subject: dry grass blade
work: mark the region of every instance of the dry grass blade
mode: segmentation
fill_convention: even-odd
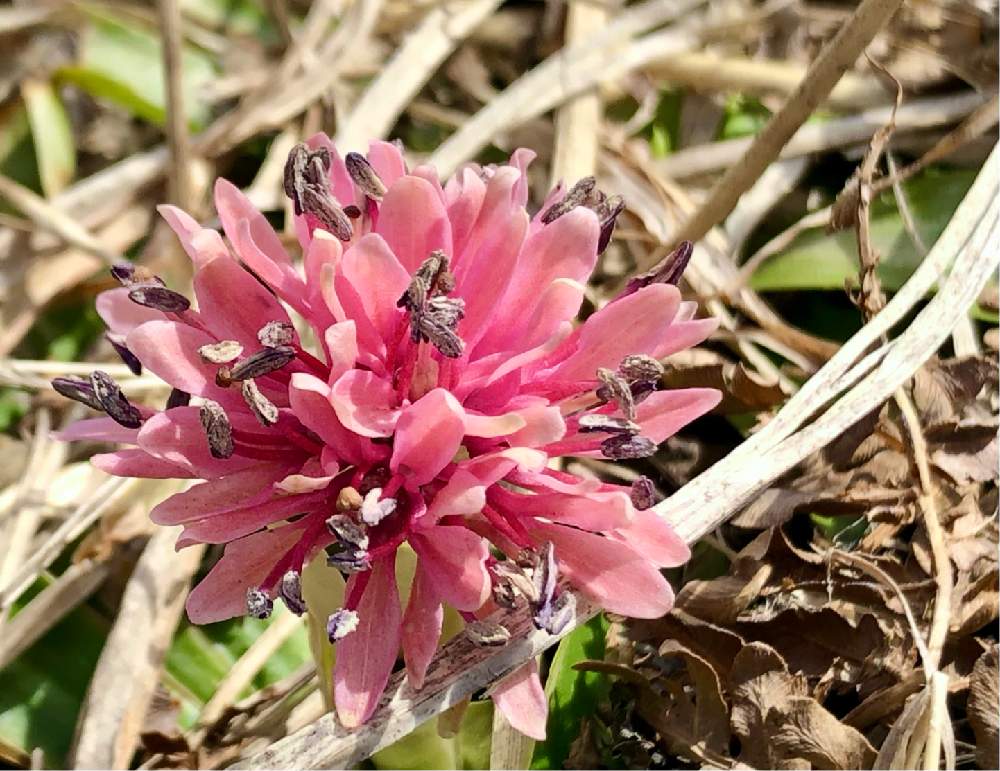
[[[82,708],[72,755],[74,766],[80,768],[128,768],[136,748],[150,702],[158,681],[162,664],[184,605],[190,580],[200,563],[205,548],[199,545],[174,554],[177,529],[161,528],[155,531],[144,550],[128,583],[114,624],[101,655]]]
[[[171,160],[169,174],[170,200],[181,208],[189,209],[191,204],[190,169],[190,149],[182,79],[182,43],[181,12],[178,0],[159,0],[158,5],[160,26],[163,40],[163,55],[165,86],[168,104],[167,114],[167,137]]]
[[[413,31],[361,97],[337,132],[336,143],[341,152],[352,150],[365,151],[369,140],[387,136],[396,120],[427,80],[465,37],[499,5],[500,0],[452,0],[430,10],[418,28]]]

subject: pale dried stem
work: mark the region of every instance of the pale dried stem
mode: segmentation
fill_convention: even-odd
[[[162,50],[167,101],[166,122],[167,144],[170,154],[170,164],[168,168],[169,193],[171,202],[186,210],[192,206],[190,176],[191,152],[183,90],[182,52],[183,38],[180,4],[178,0],[160,0],[157,4],[160,28],[163,41]]]
[[[501,710],[495,709],[493,715],[489,769],[523,769],[529,767],[532,754],[535,744],[534,740],[521,733],[511,725]]]

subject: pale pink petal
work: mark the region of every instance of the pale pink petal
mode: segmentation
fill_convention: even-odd
[[[412,274],[428,257],[432,251],[443,250],[448,256],[452,254],[451,229],[443,203],[432,185],[422,178],[404,175],[390,187],[381,204],[376,232],[383,237],[406,271]]]
[[[495,488],[489,492],[491,499],[515,516],[535,516],[593,531],[604,531],[627,526],[635,512],[628,496],[622,492],[594,492],[583,495],[549,494],[521,495],[502,488]]]
[[[536,405],[519,410],[518,414],[525,420],[525,427],[509,436],[507,441],[513,446],[538,447],[561,440],[566,432],[565,421],[558,406]]]
[[[172,205],[159,205],[157,210],[172,229],[178,237],[185,251],[191,259],[197,269],[211,261],[220,258],[229,258],[229,251],[222,238],[216,231],[202,227],[192,217],[182,210]]]
[[[719,320],[713,317],[703,319],[691,320],[672,323],[668,335],[655,349],[651,354],[658,359],[663,359],[672,354],[699,344],[705,340],[718,328]]]
[[[509,351],[528,351],[546,343],[562,326],[576,317],[585,297],[585,286],[571,279],[558,279],[550,284],[541,294],[530,316],[511,319],[510,324],[494,324],[483,340],[477,345],[472,358],[476,359],[495,351],[500,351],[509,357]]]
[[[340,321],[344,320],[345,316],[333,288],[333,278],[339,268],[343,250],[342,243],[337,239],[324,231],[319,230],[306,249],[303,260],[309,301],[314,311],[326,306],[333,320]]]
[[[76,421],[60,431],[53,432],[52,437],[60,441],[78,441],[83,440],[129,444],[137,444],[138,429],[124,427],[110,417],[100,417]]]
[[[401,422],[400,411],[392,406],[396,401],[395,393],[390,383],[371,372],[353,369],[344,373],[332,387],[330,401],[341,423],[351,431],[366,437],[387,437],[392,435],[397,426],[397,421]],[[396,444],[398,449],[398,435]]]
[[[223,512],[219,512],[199,520],[185,523],[182,537],[199,543],[225,543],[299,514],[321,512],[329,505],[326,491],[306,495],[274,497],[268,500]],[[264,492],[271,495],[272,491],[269,489]]]
[[[359,617],[359,624],[356,630],[338,642],[333,675],[335,704],[340,721],[346,728],[353,728],[365,722],[372,714],[391,674],[400,647],[401,631],[401,611],[394,567],[394,557],[375,562],[356,611]],[[347,585],[347,596],[351,596],[352,585],[359,579],[353,575]]]
[[[657,618],[668,612],[673,606],[674,595],[670,585],[655,567],[632,547],[613,539],[562,525],[542,523],[535,521],[532,532],[540,544],[550,540],[555,548],[555,556],[561,572],[586,596],[610,612],[637,618]]]
[[[129,297],[129,287],[118,287],[99,293],[96,299],[96,310],[111,332],[122,335],[126,335],[139,325],[152,320],[166,320],[167,316],[161,311],[146,307],[132,301]]]
[[[367,158],[386,187],[392,187],[406,172],[406,164],[399,147],[394,143],[381,140],[372,140],[369,144]]]
[[[457,469],[442,489],[437,492],[426,513],[426,519],[431,522],[435,522],[443,517],[450,516],[464,516],[480,512],[485,504],[485,486],[477,476],[465,470]]]
[[[410,543],[420,557],[420,563],[424,568],[437,594],[456,609],[464,611],[477,611],[490,596],[491,583],[486,564],[489,552],[485,539],[461,526],[432,526],[410,534]]]
[[[140,448],[160,459],[190,469],[196,476],[207,479],[221,477],[261,462],[235,453],[231,458],[222,459],[211,457],[207,438],[199,416],[199,408],[192,406],[175,408],[152,417],[145,422],[137,434]]]
[[[422,687],[427,668],[437,649],[443,622],[443,608],[439,597],[435,591],[422,565],[422,561],[418,561],[405,613],[402,622],[402,646],[408,678],[411,686],[417,691]]]
[[[529,189],[527,168],[537,156],[535,152],[524,147],[515,149],[509,160],[509,165],[517,169],[520,173],[520,177],[513,190],[513,199],[520,206],[526,206],[529,196]]]
[[[354,286],[342,273],[338,273],[333,280],[333,287],[336,297],[336,302],[342,310],[345,319],[354,320],[356,327],[356,335],[360,352],[371,354],[381,359],[385,357],[386,347],[384,338],[375,325],[374,321],[368,314],[365,299]]]
[[[265,497],[270,497],[270,485],[286,471],[282,467],[259,466],[249,468],[192,486],[187,490],[172,495],[154,507],[149,515],[153,522],[163,525],[174,525],[202,518],[218,512],[239,508],[258,497],[265,491]]]
[[[465,435],[486,438],[492,438],[506,436],[522,429],[527,426],[527,421],[522,415],[516,412],[512,412],[499,415],[482,415],[469,412],[465,412],[464,418],[465,430]]]
[[[514,447],[508,449],[477,457],[460,464],[459,468],[469,472],[478,478],[482,484],[488,487],[503,478],[514,469],[518,468],[525,471],[538,472],[545,468],[548,459],[544,452],[526,447]]]
[[[276,265],[291,266],[291,260],[280,240],[267,220],[241,191],[226,179],[217,178],[214,190],[214,202],[224,231],[231,243],[237,244],[242,240],[238,232],[238,227],[241,221],[246,221],[248,228],[246,235],[266,258]],[[256,270],[256,266],[250,265]]]
[[[642,427],[642,434],[658,444],[673,435],[684,426],[714,408],[721,399],[721,392],[715,389],[705,388],[693,388],[659,391],[651,394],[637,406],[636,422]]]
[[[589,318],[574,337],[566,345],[576,344],[575,352],[548,374],[553,379],[569,381],[594,378],[598,367],[616,368],[624,356],[631,354],[651,354],[666,341],[670,333],[670,325],[681,299],[677,288],[671,285],[655,284],[646,287],[620,300],[610,303]]]
[[[344,253],[341,265],[342,274],[351,284],[361,299],[365,312],[387,344],[391,344],[396,338],[396,328],[402,314],[395,303],[406,290],[411,280],[411,276],[398,260],[382,237],[376,234],[369,234],[362,237]]]
[[[192,478],[197,476],[185,467],[165,461],[137,448],[127,448],[110,453],[94,454],[89,461],[96,468],[112,476],[161,479],[180,478]]]
[[[338,378],[355,365],[359,352],[356,325],[353,319],[333,324],[326,329],[324,340],[328,354],[329,368],[328,382],[332,385]]]
[[[188,393],[215,400],[226,406],[239,406],[245,409],[239,390],[220,388],[214,381],[219,366],[204,361],[197,352],[201,346],[217,342],[216,338],[179,322],[154,320],[145,323],[133,330],[126,338],[126,345],[143,363],[146,368],[172,386]]]
[[[465,167],[450,179],[445,186],[445,196],[449,220],[452,227],[454,249],[457,255],[463,252],[484,200],[487,186],[473,168]]]
[[[523,734],[538,741],[544,741],[546,737],[546,726],[548,707],[544,691],[541,684],[535,659],[531,660],[504,678],[494,689],[491,695],[495,705],[503,714],[514,728]]]
[[[684,564],[690,557],[690,548],[664,518],[651,509],[636,511],[633,520],[625,527],[618,530],[612,535],[619,538],[645,557],[661,567],[674,567]]]
[[[436,388],[405,409],[399,417],[395,432],[394,445],[390,466],[393,472],[406,474],[408,484],[418,486],[431,481],[454,457],[464,437],[464,412],[461,406],[449,392],[441,388]]]
[[[301,422],[323,440],[327,447],[335,449],[337,455],[348,463],[356,464],[370,460],[378,455],[370,452],[372,448],[371,443],[344,427],[338,417],[330,400],[331,389],[325,382],[312,375],[304,373],[294,373],[291,378],[288,392],[291,408]]]
[[[259,586],[278,561],[302,534],[302,528],[294,525],[268,531],[263,531],[229,543],[223,555],[208,574],[189,595],[186,604],[189,619],[195,624],[204,624],[244,615],[246,611],[246,594],[248,589]]]

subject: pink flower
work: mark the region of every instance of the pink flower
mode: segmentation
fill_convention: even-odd
[[[175,388],[165,410],[131,404],[107,375],[55,382],[60,391],[108,414],[70,426],[62,438],[114,441],[129,447],[93,457],[94,465],[114,475],[205,480],[157,505],[151,516],[159,524],[184,526],[178,544],[225,543],[225,554],[187,600],[188,615],[197,624],[249,613],[265,617],[278,596],[297,614],[305,610],[298,578],[305,562],[324,549],[330,563],[349,575],[344,608],[330,617],[327,631],[339,647],[333,679],[336,705],[342,723],[354,727],[371,716],[401,647],[410,681],[418,689],[438,642],[445,602],[462,613],[474,638],[486,644],[503,642],[505,630],[476,621],[498,605],[530,604],[537,626],[557,634],[573,618],[572,595],[557,593],[557,574],[610,612],[653,618],[669,611],[674,595],[658,569],[684,563],[689,548],[652,510],[652,486],[642,479],[630,489],[552,469],[550,460],[565,456],[639,458],[720,400],[713,389],[657,390],[662,358],[705,339],[715,323],[694,319],[695,303],[681,301],[674,273],[645,276],[574,329],[587,280],[622,208],[585,180],[565,193],[557,189],[533,219],[526,211],[528,151],[520,150],[503,167],[466,167],[443,188],[431,166],[408,170],[396,146],[374,141],[367,156],[340,157],[324,134],[292,151],[284,186],[293,203],[303,265],[296,265],[267,221],[232,184],[219,179],[214,199],[226,238],[171,206],[160,209],[194,263],[197,309],[155,277],[126,265],[114,270],[123,286],[101,294],[97,306],[119,350]],[[537,736],[544,734],[544,706],[536,671],[529,667],[496,694],[516,725]],[[419,559],[409,602],[401,608],[394,570],[396,549],[408,541]]]

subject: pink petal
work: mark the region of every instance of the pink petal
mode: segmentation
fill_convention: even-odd
[[[516,730],[538,741],[543,741],[546,737],[547,701],[541,684],[535,659],[531,660],[504,678],[493,691],[491,696],[496,706]]]
[[[259,586],[278,561],[296,542],[302,534],[302,528],[292,525],[273,530],[266,530],[229,543],[223,555],[209,573],[195,588],[188,597],[186,604],[189,619],[195,624],[204,624],[244,615],[246,611],[246,593],[249,588]]]
[[[304,281],[292,265],[275,261],[260,248],[252,236],[250,222],[244,219],[234,224],[233,244],[242,261],[253,270],[281,298],[306,318],[310,317],[309,298]]]
[[[652,509],[636,511],[633,520],[625,527],[621,528],[613,534],[648,559],[661,567],[674,567],[684,564],[690,557],[690,549],[680,536],[676,533],[666,520]]]
[[[558,279],[550,284],[541,294],[530,316],[512,319],[510,324],[495,324],[477,346],[472,358],[476,359],[495,351],[527,351],[543,344],[559,331],[561,325],[572,320],[577,316],[585,295],[585,286],[571,279]]]
[[[372,165],[386,187],[392,187],[406,172],[406,163],[399,148],[395,143],[378,140],[372,140],[369,144],[367,158]]]
[[[393,472],[405,474],[409,485],[422,485],[432,480],[454,457],[464,437],[464,411],[455,398],[445,389],[436,388],[405,409],[399,417],[396,427],[393,452],[390,467]]]
[[[226,406],[237,406],[246,409],[238,389],[225,389],[216,385],[215,378],[219,366],[203,361],[197,352],[201,346],[217,342],[216,338],[179,322],[154,320],[147,322],[136,328],[127,336],[126,345],[142,362],[146,368],[172,386],[188,393],[215,400]]]
[[[53,432],[52,437],[60,441],[79,441],[84,440],[130,444],[137,444],[138,429],[132,428],[125,428],[110,417],[101,417],[76,421],[60,431]]]
[[[525,421],[525,427],[508,437],[507,441],[513,446],[539,447],[562,439],[566,432],[565,421],[558,406],[537,405],[517,411]]]
[[[202,227],[192,217],[182,210],[171,205],[159,205],[157,210],[172,229],[178,237],[185,251],[191,259],[197,269],[211,261],[220,258],[229,258],[229,251],[222,238],[216,231]]]
[[[715,389],[703,388],[693,388],[661,391],[651,394],[637,406],[636,422],[642,427],[642,434],[658,444],[673,435],[684,426],[714,408],[721,399],[721,393]]]
[[[479,214],[486,192],[486,185],[474,169],[466,167],[453,176],[445,186],[445,196],[449,220],[451,223],[453,235],[453,247],[457,255],[463,252],[474,224]]]
[[[516,412],[511,412],[500,415],[482,415],[465,412],[464,421],[466,435],[485,438],[492,438],[506,436],[520,430],[527,426],[527,422],[524,417]]]
[[[135,448],[129,448],[110,453],[94,454],[90,460],[94,467],[112,476],[163,479],[173,479],[192,478],[197,476],[185,467],[174,464],[153,456],[141,449]]]
[[[346,728],[354,728],[365,722],[373,713],[390,675],[399,650],[401,637],[401,612],[394,567],[394,556],[374,563],[368,582],[356,611],[359,617],[358,628],[337,643],[336,659],[333,675],[335,704],[340,721]],[[358,576],[351,576],[345,593],[350,597]]]
[[[343,426],[337,415],[330,400],[330,387],[317,377],[304,373],[294,373],[291,379],[288,392],[291,408],[302,424],[319,436],[327,447],[334,448],[339,457],[351,464],[363,463],[371,458],[371,454],[367,451],[372,444]]]
[[[474,611],[482,607],[490,595],[491,581],[486,566],[489,551],[485,539],[461,526],[434,526],[411,533],[409,541],[420,557],[420,563],[423,567],[438,596],[457,609],[463,611]]]
[[[306,249],[303,261],[310,304],[316,309],[326,305],[333,319],[341,321],[346,318],[333,290],[333,278],[341,262],[343,248],[340,241],[324,231],[319,230]]]
[[[367,234],[360,239],[344,253],[341,268],[342,274],[351,284],[360,297],[366,314],[387,344],[394,343],[397,324],[402,314],[395,304],[410,284],[411,276],[398,260],[382,237],[376,234]]]
[[[272,321],[290,323],[290,319],[281,304],[273,295],[233,259],[216,259],[205,265],[195,273],[194,286],[202,316],[210,329],[221,339],[233,339],[243,343],[250,353],[260,347],[256,334],[263,326]]]
[[[432,185],[423,179],[405,175],[392,184],[381,203],[376,231],[383,237],[406,271],[412,274],[429,255],[432,251],[440,249],[450,256],[453,252],[450,226],[443,203]]]
[[[354,320],[348,320],[331,325],[326,330],[324,339],[329,358],[329,372],[328,381],[331,385],[348,370],[354,367],[359,353],[356,326]]]
[[[122,335],[126,335],[141,324],[153,320],[166,320],[167,316],[163,312],[146,307],[132,301],[128,296],[130,289],[126,287],[119,287],[99,293],[96,299],[96,310],[111,332]]]
[[[482,484],[488,487],[503,478],[515,468],[532,472],[538,472],[545,468],[548,458],[542,451],[523,447],[515,447],[485,455],[480,456],[462,463],[460,468],[476,476]]]
[[[490,496],[507,510],[516,515],[541,517],[592,531],[605,531],[627,526],[635,512],[628,496],[622,492],[594,492],[584,495],[569,495],[558,493],[544,493],[533,495],[522,495],[501,488],[490,491]]]
[[[150,517],[154,523],[162,525],[175,525],[205,517],[218,512],[239,508],[260,495],[263,490],[269,491],[270,485],[285,472],[282,467],[251,467],[219,478],[200,483],[167,498],[152,509]]]
[[[576,335],[576,351],[548,374],[553,379],[570,381],[594,378],[598,367],[616,368],[624,356],[631,354],[651,354],[664,344],[670,334],[670,325],[680,301],[679,291],[673,285],[655,284],[643,288],[633,294],[609,304],[587,319]],[[572,339],[565,344],[573,344]]]
[[[224,231],[232,244],[239,243],[238,228],[239,222],[246,220],[248,227],[247,234],[263,255],[275,265],[291,266],[291,260],[277,235],[266,219],[240,190],[226,179],[218,178],[215,183],[214,194],[215,205]]]
[[[308,495],[272,497],[261,502],[253,501],[248,505],[227,511],[215,513],[202,519],[186,523],[182,534],[183,538],[192,542],[207,543],[226,543],[296,515],[321,511],[328,505],[328,497],[325,491]],[[274,494],[268,489],[261,493],[262,497]]]
[[[199,407],[178,407],[156,415],[147,420],[138,432],[138,441],[140,448],[156,457],[189,470],[199,477],[205,479],[221,477],[259,463],[259,461],[235,454],[228,459],[218,459],[211,456],[205,431],[199,418]]]
[[[535,152],[524,147],[515,149],[509,160],[509,165],[519,170],[520,176],[518,181],[513,190],[513,200],[520,206],[524,207],[527,203],[529,195],[529,190],[527,168],[537,156]]]
[[[333,285],[336,301],[346,319],[354,320],[356,327],[356,334],[360,351],[365,352],[381,359],[385,357],[386,346],[385,340],[367,311],[365,299],[344,274],[340,273],[333,278]]]
[[[440,600],[419,560],[402,623],[402,645],[409,682],[416,691],[422,687],[427,669],[437,649],[443,622],[443,609]]]
[[[400,418],[400,411],[393,406],[396,401],[396,395],[390,383],[371,372],[353,369],[344,373],[332,387],[330,401],[341,423],[351,431],[366,437],[387,437],[392,435]]]
[[[673,605],[674,594],[670,586],[654,565],[628,545],[612,539],[566,526],[536,522],[533,531],[539,542],[551,541],[555,548],[555,555],[560,570],[584,595],[611,612],[638,618],[657,618],[668,612]]]
[[[473,514],[481,511],[486,502],[485,495],[485,486],[478,477],[462,469],[457,469],[442,489],[438,491],[430,505],[425,516],[428,521],[435,522],[446,516],[463,516]]]
[[[652,353],[655,358],[662,359],[672,354],[696,345],[704,341],[718,328],[719,320],[715,318],[706,318],[679,322],[676,320],[671,324],[669,334]]]

